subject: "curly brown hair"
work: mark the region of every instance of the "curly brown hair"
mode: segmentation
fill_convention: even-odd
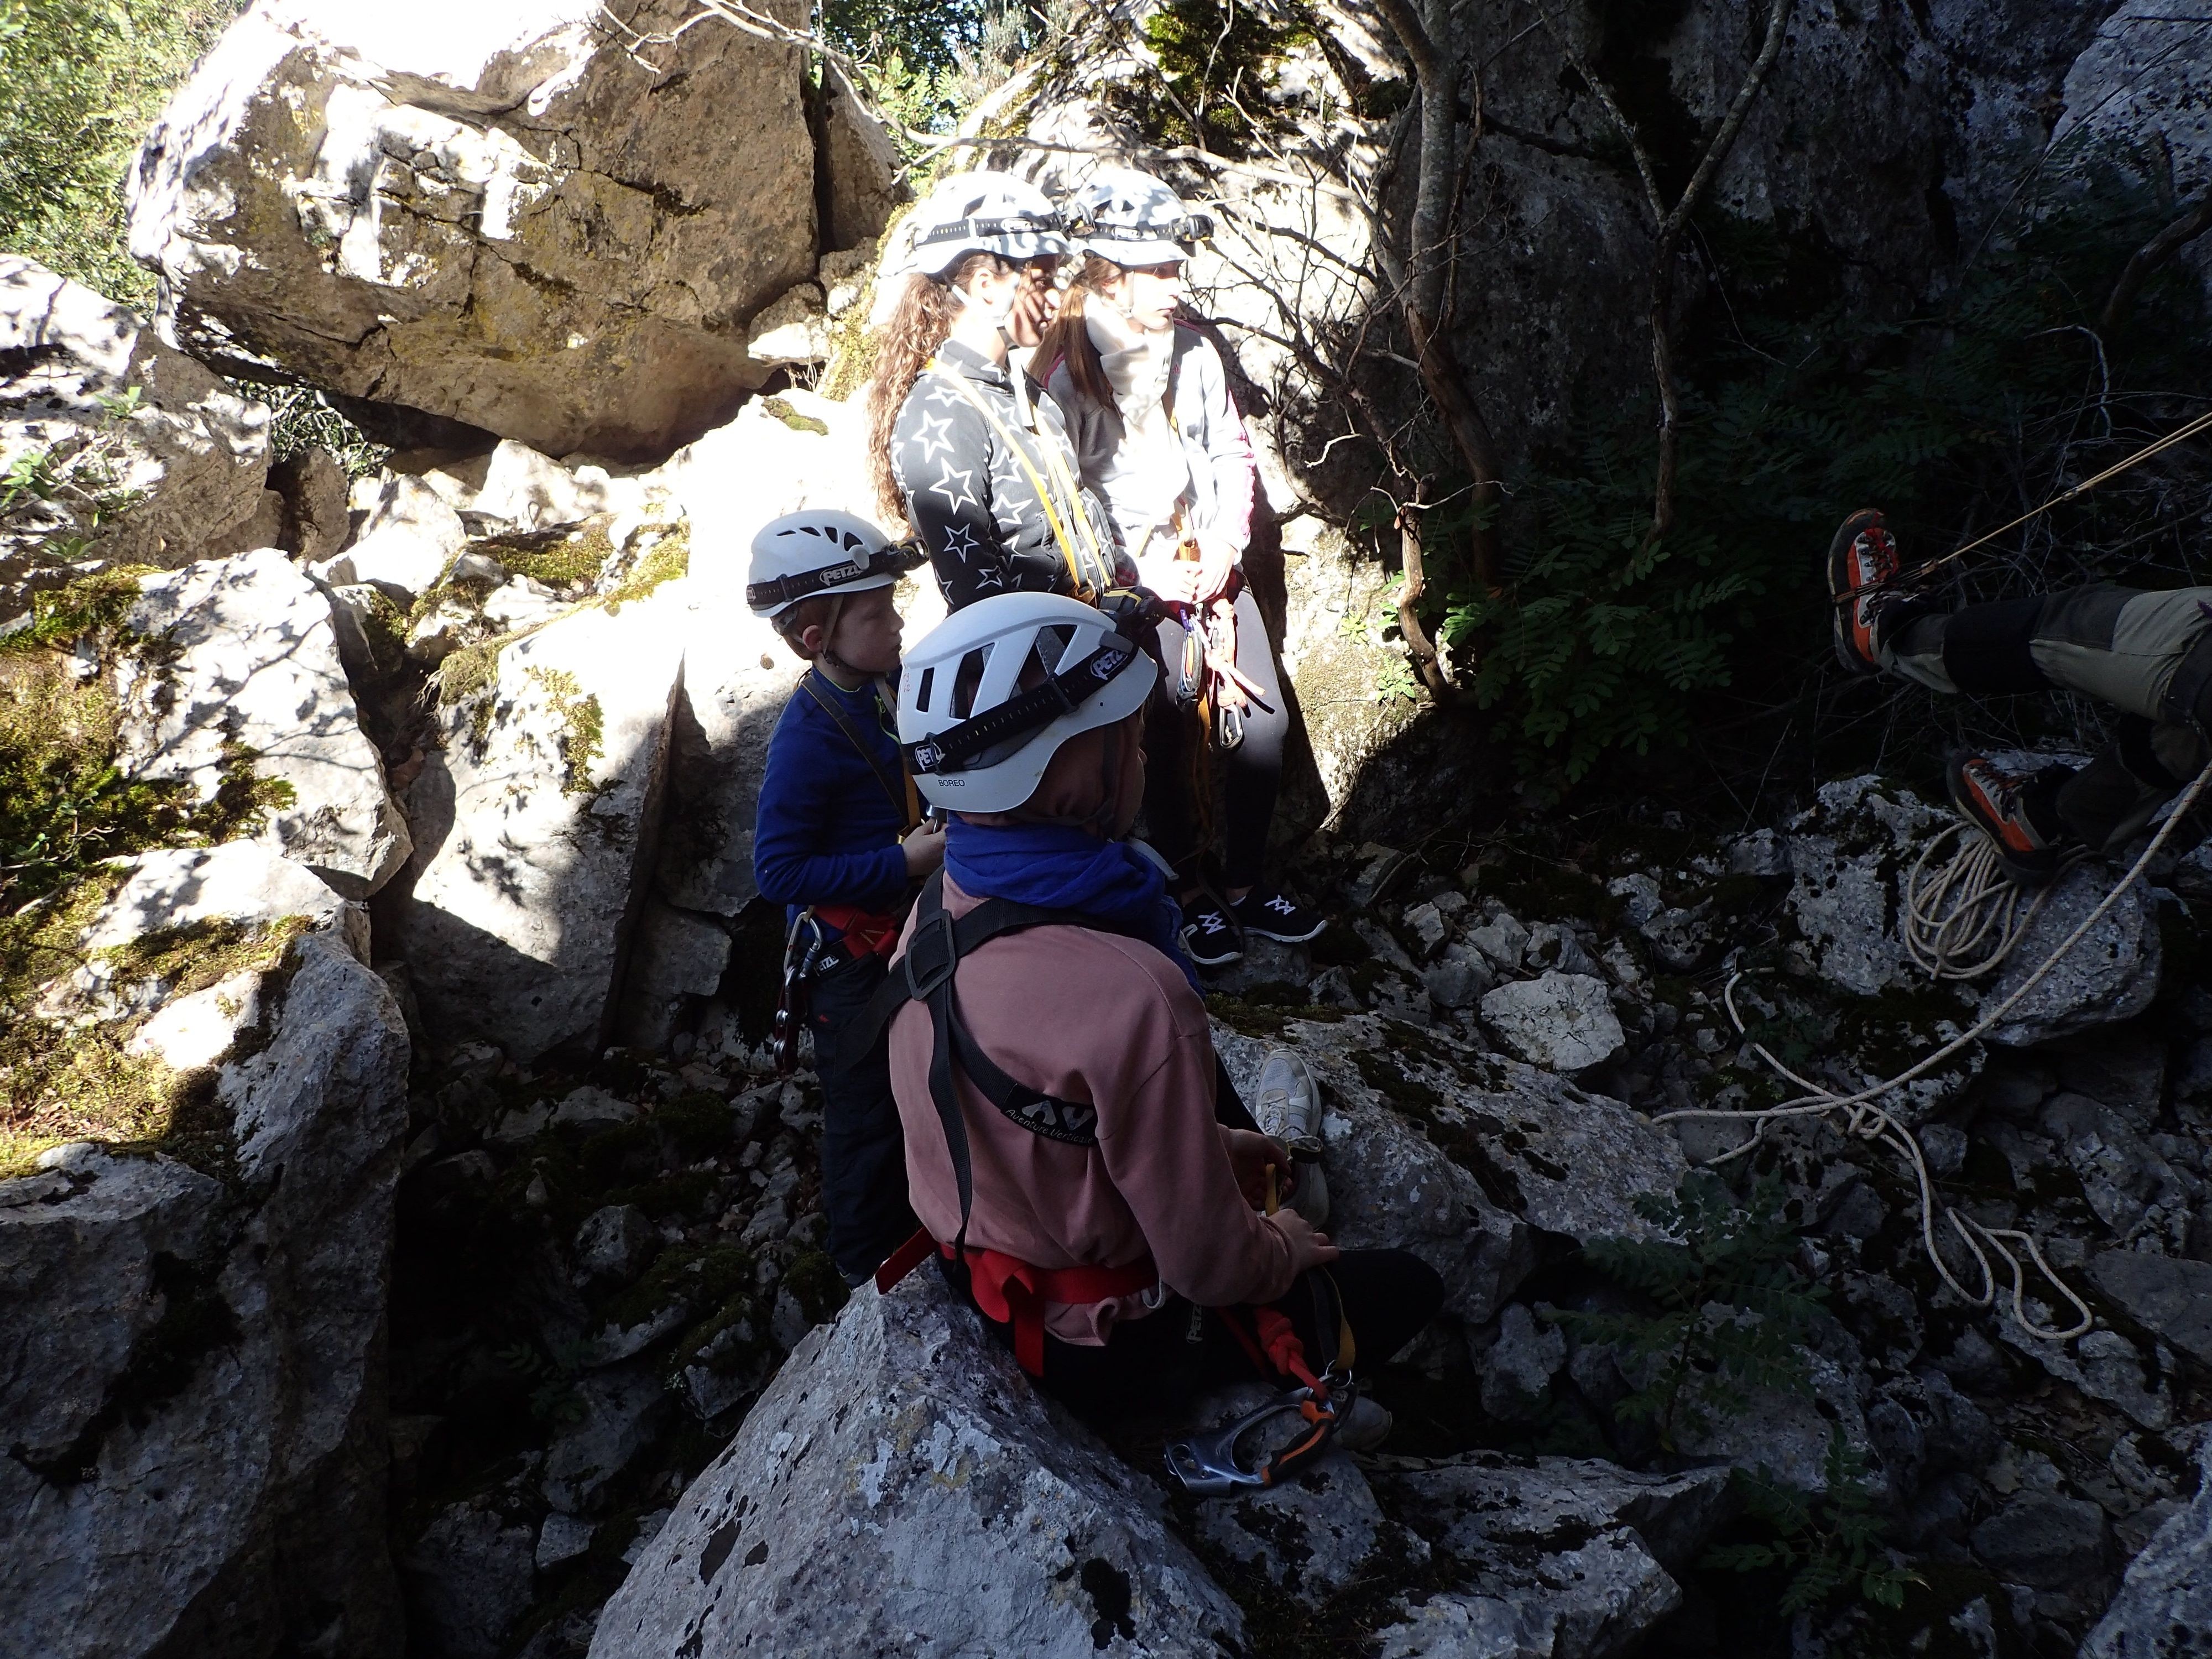
[[[978,252],[969,256],[943,276],[911,273],[891,315],[877,334],[874,371],[868,393],[868,470],[881,512],[887,520],[910,532],[905,501],[892,471],[891,447],[896,420],[919,374],[947,338],[960,303],[953,289],[965,286],[975,275],[1006,268],[1007,263],[993,253]]]
[[[1085,307],[1092,297],[1101,295],[1123,275],[1123,268],[1094,253],[1086,255],[1084,264],[1063,293],[1058,313],[1042,332],[1034,359],[1041,372],[1040,378],[1048,381],[1054,368],[1064,362],[1079,392],[1096,404],[1111,404],[1113,394],[1095,344],[1091,339],[1085,320]]]

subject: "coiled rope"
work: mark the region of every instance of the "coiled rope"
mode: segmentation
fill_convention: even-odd
[[[2169,816],[2132,866],[2090,913],[2015,989],[1967,1030],[1897,1075],[1853,1093],[1841,1094],[1790,1070],[1761,1043],[1750,1040],[1734,995],[1744,972],[1730,975],[1723,999],[1736,1030],[1764,1063],[1803,1093],[1777,1106],[1748,1112],[1717,1109],[1692,1109],[1662,1113],[1653,1121],[1719,1120],[1744,1123],[1753,1133],[1740,1146],[1707,1162],[1727,1163],[1759,1146],[1767,1125],[1781,1120],[1844,1115],[1846,1133],[1888,1147],[1910,1164],[1917,1188],[1923,1247],[1940,1278],[1972,1308],[1991,1307],[2000,1293],[1990,1251],[2002,1261],[2009,1276],[2012,1316],[2030,1336],[2057,1342],[2088,1332],[2094,1318],[2087,1303],[2049,1266],[2035,1237],[2022,1230],[1991,1228],[1939,1201],[1917,1137],[1877,1101],[1937,1067],[1991,1030],[2108,915],[2124,893],[2139,879],[2212,781],[2212,763],[2208,763],[2180,796]],[[2063,1328],[2040,1326],[2029,1317],[2025,1304],[2027,1273],[2014,1245],[2080,1315],[2076,1323]],[[1939,1212],[1973,1259],[1979,1276],[1979,1289],[1970,1290],[1945,1260],[1937,1243]],[[2014,943],[2027,923],[2023,918],[2014,929]]]
[[[1905,878],[1899,937],[1914,965],[1936,981],[1971,981],[2000,968],[2030,927],[2057,884],[2056,878],[2031,896],[2005,872],[1994,843],[1974,826],[1960,820],[1931,839],[1923,849]],[[1938,850],[1953,844],[1950,856],[1930,871]]]

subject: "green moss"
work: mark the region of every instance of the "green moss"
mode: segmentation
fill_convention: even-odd
[[[0,922],[0,1002],[8,1018],[0,1032],[0,1176],[22,1173],[50,1146],[76,1140],[189,1152],[187,1160],[202,1167],[227,1162],[228,1122],[214,1100],[212,1073],[176,1071],[152,1054],[130,1052],[143,1016],[78,1024],[37,1012],[41,991],[74,968],[98,965],[112,997],[128,1005],[158,986],[167,1000],[203,990],[240,974],[280,972],[312,919],[292,915],[259,927],[215,920],[153,932],[87,959],[76,940],[124,878],[118,869],[80,882],[63,902]]]
[[[0,653],[20,653],[70,645],[90,634],[127,638],[125,623],[141,592],[139,578],[153,572],[150,566],[117,567],[91,574],[65,585],[33,593],[29,624],[0,640]]]
[[[1242,157],[1261,133],[1285,124],[1285,118],[1269,109],[1255,124],[1246,112],[1267,109],[1264,94],[1276,80],[1275,59],[1315,40],[1313,19],[1302,4],[1259,6],[1234,0],[1170,0],[1146,19],[1142,31],[1160,69],[1196,125],[1168,99],[1150,100],[1149,118],[1163,136]]]
[[[667,581],[688,575],[690,552],[688,527],[678,527],[659,537],[639,560],[633,570],[614,588],[603,597],[602,603],[611,613],[618,612],[623,604],[645,599]]]
[[[603,755],[604,719],[602,707],[595,694],[584,693],[574,676],[566,671],[532,666],[526,670],[526,677],[544,690],[549,707],[563,725],[560,743],[563,766],[562,792],[569,795],[594,796],[609,785],[594,781],[591,771]]]
[[[1342,1021],[1344,1010],[1323,1005],[1297,1005],[1260,999],[1256,994],[1244,1000],[1218,994],[1208,994],[1206,1003],[1209,1012],[1235,1030],[1247,1036],[1270,1038],[1279,1037],[1293,1020],[1330,1024]]]
[[[790,1291],[811,1324],[819,1325],[834,1317],[849,1298],[850,1292],[833,1261],[824,1252],[817,1249],[805,1251],[795,1259],[784,1274],[783,1285]]]
[[[508,536],[474,544],[471,550],[493,559],[510,571],[556,589],[592,582],[616,553],[605,519],[595,519],[572,529]]]
[[[816,416],[801,415],[787,399],[772,396],[763,399],[763,410],[793,430],[828,436],[830,429],[827,422]]]
[[[713,1243],[702,1245],[678,1244],[664,1249],[642,1278],[608,1307],[607,1318],[621,1328],[635,1328],[676,1301],[695,1309],[722,1307],[740,1294],[750,1296],[756,1284],[754,1261],[747,1252],[733,1244]]]

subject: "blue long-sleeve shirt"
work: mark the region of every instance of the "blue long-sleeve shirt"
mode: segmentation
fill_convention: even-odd
[[[899,843],[905,811],[830,714],[804,685],[794,691],[770,738],[759,796],[753,851],[756,882],[762,895],[786,907],[787,925],[809,905],[849,905],[876,911],[891,911],[903,895],[907,883],[904,854]],[[835,700],[891,781],[900,780],[900,755],[872,684],[848,693],[817,672],[810,675],[811,690]]]

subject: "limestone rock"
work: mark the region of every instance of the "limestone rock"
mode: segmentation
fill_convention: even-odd
[[[2198,1446],[2199,1484],[2194,1500],[2165,1523],[2128,1568],[2119,1590],[2081,1650],[2081,1659],[2200,1659],[2206,1650],[2206,1633],[2212,1631],[2212,1436]]]
[[[314,446],[270,467],[268,483],[283,502],[283,527],[278,544],[307,564],[337,552],[350,534],[349,483],[343,467],[329,450]]]
[[[95,525],[88,501],[69,506],[65,497],[12,510],[0,532],[0,596],[12,595],[29,572],[86,558],[167,568],[229,549],[261,507],[269,457],[269,410],[238,395],[201,364],[161,343],[133,313],[25,258],[0,254],[0,471],[16,466],[36,451],[47,456],[47,470],[108,504]],[[87,538],[82,548],[58,551],[51,539]]]
[[[443,747],[429,755],[409,795],[416,843],[411,889],[392,909],[399,951],[409,963],[431,1032],[441,1042],[489,1040],[525,1063],[556,1048],[595,1052],[611,1035],[623,957],[643,900],[683,657],[668,647],[670,599],[666,592],[613,614],[585,607],[499,652],[491,684],[440,714]]]
[[[507,1518],[488,1504],[459,1504],[438,1513],[398,1563],[412,1631],[444,1659],[499,1659],[511,1631],[534,1599],[536,1551],[529,1526]]]
[[[466,541],[466,527],[451,505],[422,479],[407,475],[386,474],[368,481],[354,493],[367,514],[358,538],[343,551],[313,567],[317,578],[333,586],[368,582],[383,590],[404,607],[435,585]]]
[[[1349,1456],[1333,1452],[1285,1485],[1200,1501],[1195,1528],[1201,1537],[1232,1558],[1258,1566],[1272,1582],[1307,1606],[1318,1606],[1352,1581],[1378,1544],[1384,1522],[1367,1480]],[[1210,1423],[1228,1421],[1235,1410],[1252,1410],[1265,1390],[1257,1385],[1241,1392],[1234,1407],[1212,1413]]]
[[[1322,1161],[1331,1198],[1330,1236],[1346,1248],[1404,1248],[1422,1257],[1445,1279],[1448,1310],[1475,1322],[1487,1320],[1535,1263],[1533,1243],[1520,1219],[1492,1200],[1480,1146],[1455,1134],[1458,1111],[1428,1079],[1435,1073],[1388,1052],[1389,1036],[1383,1021],[1359,1015],[1334,1024],[1300,1020],[1286,1024],[1279,1040],[1304,1057],[1322,1089]],[[1215,1047],[1244,1098],[1253,1099],[1268,1044],[1216,1024]],[[1416,1081],[1400,1098],[1427,1108],[1434,1121],[1416,1124],[1367,1079],[1400,1070],[1413,1072]]]
[[[1511,1655],[1514,1659],[1603,1659],[1633,1650],[1644,1632],[1680,1603],[1681,1591],[1668,1571],[1686,1566],[1729,1512],[1726,1471],[1705,1468],[1679,1475],[1638,1474],[1598,1462],[1475,1452],[1448,1462],[1381,1459],[1389,1469],[1371,1477],[1385,1504],[1422,1516],[1434,1540],[1473,1569],[1472,1583],[1433,1595],[1381,1634],[1378,1653],[1397,1659],[1444,1654]]]
[[[677,909],[655,896],[648,897],[639,924],[630,965],[624,981],[619,1030],[623,1044],[640,1052],[657,1052],[666,1045],[685,1006],[713,996],[720,988],[732,955],[731,934],[720,917]]]
[[[903,1653],[921,1658],[984,1651],[1085,1659],[1100,1651],[1160,1655],[1210,1652],[1242,1644],[1242,1615],[1159,1520],[1158,1490],[1039,1394],[932,1273],[913,1273],[886,1297],[863,1287],[836,1319],[802,1341],[729,1446],[690,1486],[599,1619],[592,1659],[661,1659],[690,1645],[719,1655]]]
[[[250,751],[253,775],[289,785],[293,799],[271,811],[264,839],[350,897],[366,897],[397,872],[410,851],[407,827],[386,789],[380,759],[361,730],[354,698],[339,656],[329,603],[283,554],[270,548],[143,579],[129,625],[141,635],[162,637],[169,647],[156,662],[126,659],[121,689],[126,708],[118,742],[118,762],[135,776],[185,779],[203,802],[217,794],[239,750]]]
[[[225,1187],[166,1159],[117,1159],[82,1145],[49,1153],[33,1202],[12,1202],[27,1183],[0,1183],[0,1416],[36,1455],[0,1459],[0,1504],[13,1519],[0,1570],[10,1644],[59,1659],[167,1651],[243,1658],[339,1643],[357,1652],[396,1651],[401,1637],[385,1532],[384,1317],[394,1187],[406,1115],[407,1038],[384,982],[326,936],[303,939],[264,1048],[223,1068],[216,1098],[232,1117],[236,1173]]]
[[[1822,786],[1815,805],[1793,824],[1789,852],[1795,880],[1787,902],[1801,934],[1798,950],[1804,974],[1850,994],[1870,997],[1893,988],[1935,989],[1911,963],[1896,930],[1900,884],[1928,840],[1956,820],[1905,792],[1863,776]],[[2160,956],[2154,903],[2139,884],[1989,1034],[1992,1042],[2021,1047],[2134,1017],[2147,1008],[2157,992]],[[2093,861],[2075,866],[2059,880],[1998,974],[1971,987],[1955,987],[1968,1015],[2008,999],[2107,895],[2120,872]]]
[[[689,14],[679,0],[623,0],[606,12],[581,0],[527,0],[497,7],[343,4],[343,0],[262,0],[232,27],[162,113],[131,179],[131,250],[163,274],[167,325],[209,358],[269,362],[333,391],[469,422],[549,452],[664,453],[723,418],[763,376],[743,349],[745,321],[812,271],[817,246],[815,165],[797,49],[716,25],[632,52],[633,35],[667,30]],[[775,15],[803,27],[805,13],[785,4]]]
[[[2201,1363],[2212,1365],[2212,1264],[2139,1251],[2110,1250],[2099,1252],[2090,1261],[2089,1274],[2096,1287],[2133,1319],[2163,1340]]]
[[[1527,1061],[1555,1072],[1574,1073],[1601,1063],[1620,1051],[1626,1039],[1603,981],[1588,975],[1547,971],[1537,979],[1502,984],[1482,998],[1480,1006],[1485,1021]]]
[[[556,1511],[588,1514],[602,1509],[604,1490],[650,1445],[673,1404],[648,1363],[640,1362],[588,1374],[576,1384],[579,1419],[556,1439],[548,1451],[543,1484],[545,1498]]]
[[[826,177],[826,222],[823,227],[822,245],[830,252],[871,246],[908,193],[901,183],[899,152],[883,127],[860,108],[843,73],[832,64],[823,65],[817,167]]]

